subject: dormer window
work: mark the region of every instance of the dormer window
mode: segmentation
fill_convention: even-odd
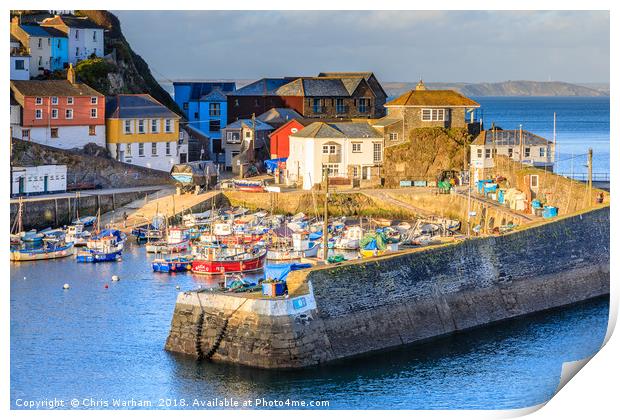
[[[67,97],[67,105],[73,105],[74,103],[74,98],[72,97]]]
[[[42,97],[36,97],[35,101],[36,105],[41,105],[43,104],[43,100]]]
[[[98,99],[95,95],[94,97],[91,97],[91,104],[96,104],[98,103]]]

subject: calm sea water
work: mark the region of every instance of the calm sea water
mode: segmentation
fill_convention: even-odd
[[[162,398],[174,408],[174,401],[197,399],[211,401],[216,398],[283,400],[329,400],[330,408],[443,409],[471,408],[491,409],[524,407],[543,402],[552,396],[557,386],[562,363],[587,357],[598,350],[605,335],[608,313],[608,300],[600,299],[459,334],[424,344],[376,354],[318,368],[291,372],[274,372],[203,362],[167,353],[163,350],[178,290],[188,290],[211,284],[207,278],[190,274],[165,275],[152,273],[144,247],[131,246],[124,252],[124,262],[98,265],[76,263],[71,259],[34,263],[12,264],[11,269],[11,405],[18,409],[18,399],[37,400],[53,398],[97,402],[129,398],[150,400],[156,406]],[[121,277],[120,283],[109,282],[114,273]],[[70,283],[70,290],[62,290],[63,283]]]
[[[504,129],[518,129],[520,124],[527,130],[551,140],[553,136],[553,112],[557,114],[556,135],[559,154],[555,171],[565,173],[587,173],[585,154],[589,147],[593,149],[593,172],[609,173],[610,141],[610,97],[478,97],[473,99],[480,103],[485,128],[490,128],[492,122]]]
[[[147,399],[156,407],[162,398],[165,408],[179,408],[180,399],[211,401],[216,398],[283,400],[327,400],[330,408],[351,409],[457,409],[462,408],[495,409],[524,407],[544,402],[552,396],[558,384],[562,363],[587,357],[599,349],[607,328],[608,300],[599,299],[458,334],[424,344],[376,354],[314,369],[290,372],[274,372],[196,361],[167,353],[163,349],[178,291],[213,285],[207,278],[188,274],[164,275],[152,273],[143,247],[131,246],[124,253],[124,261],[120,263],[78,265],[72,259],[11,265],[11,362],[11,407],[20,408],[18,400],[73,399],[92,401],[92,408],[112,408],[113,399]],[[477,98],[482,105],[487,128],[492,120],[505,129],[522,127],[550,139],[553,127],[553,111],[557,113],[557,135],[562,160],[584,153],[589,146],[594,149],[595,172],[609,172],[609,98],[490,98]],[[559,171],[585,172],[585,158],[561,161]],[[113,274],[121,275],[120,283],[109,282]],[[64,282],[72,285],[70,290],[61,289]]]

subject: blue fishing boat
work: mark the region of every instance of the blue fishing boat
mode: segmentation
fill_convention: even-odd
[[[152,264],[152,268],[154,272],[164,273],[168,273],[185,272],[191,270],[191,265],[193,258],[192,256],[179,256],[181,257],[159,258],[153,260]]]
[[[115,261],[120,261],[121,259],[125,236],[119,231],[115,229],[105,229],[88,241],[86,249],[85,249],[77,253],[76,261],[82,263],[91,263]]]

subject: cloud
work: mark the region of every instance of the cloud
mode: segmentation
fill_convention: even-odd
[[[547,80],[550,75],[554,80],[575,81],[609,81],[609,13],[594,11],[117,11],[125,35],[133,47],[158,72],[171,79],[256,78],[268,75],[311,75],[320,71],[372,70],[384,81],[412,81],[422,74],[428,81],[497,81],[511,79]]]

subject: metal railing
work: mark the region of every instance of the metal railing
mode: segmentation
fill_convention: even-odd
[[[588,181],[588,173],[580,173],[562,172],[556,174],[558,175],[569,178],[579,181]],[[606,172],[597,172],[592,174],[592,182],[610,182],[610,173]]]

